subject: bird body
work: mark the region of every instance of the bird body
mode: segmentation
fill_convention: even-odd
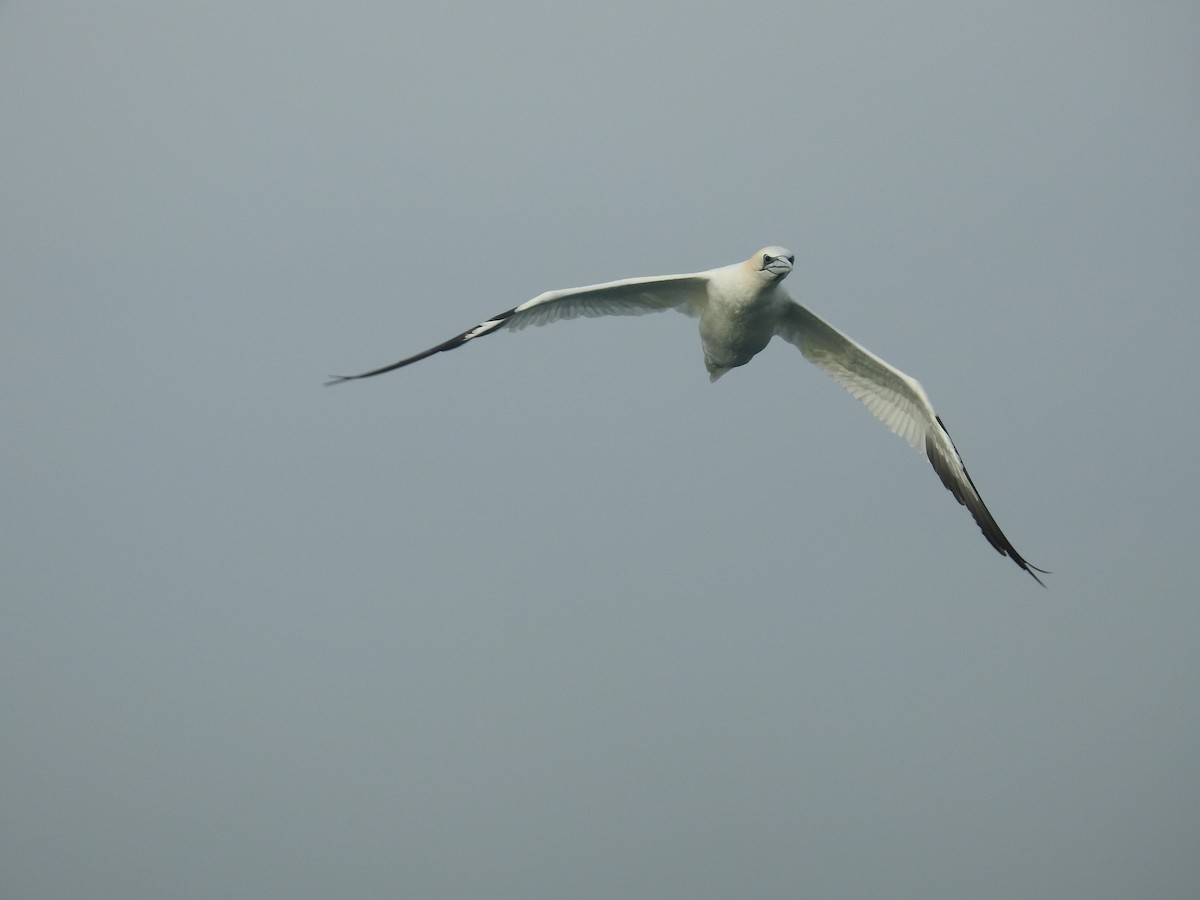
[[[442,343],[390,365],[351,376],[334,376],[328,385],[378,375],[457,347],[504,327],[515,329],[581,316],[636,315],[672,309],[697,318],[705,364],[711,381],[752,360],[776,336],[797,347],[804,357],[827,373],[888,427],[926,455],[945,487],[967,508],[991,545],[1042,584],[1038,574],[1046,571],[1027,562],[1004,536],[976,489],[948,433],[919,382],[890,365],[791,299],[781,284],[794,266],[794,255],[782,247],[770,245],[743,262],[696,273],[636,278],[545,292]]]
[[[783,248],[771,247],[745,262],[712,270],[709,274],[706,303],[700,315],[699,328],[706,365],[711,381],[715,381],[729,370],[747,363],[765,347],[776,333],[776,327],[790,301],[781,287],[782,280],[791,269],[794,257]],[[765,260],[770,260],[775,269],[768,268]]]

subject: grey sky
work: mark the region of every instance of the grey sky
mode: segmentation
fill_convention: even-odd
[[[1195,396],[1200,268],[1200,10],[1193,3],[910,3],[514,4],[0,3],[0,299],[6,481],[0,586],[0,896],[17,898],[302,897],[1193,897],[1200,888],[1200,687]],[[710,386],[692,321],[677,315],[580,321],[498,336],[373,381],[323,389],[325,374],[385,365],[548,288],[732,263],[770,242],[796,251],[791,294],[926,385],[998,522],[1028,560],[1053,571],[1046,591],[993,551],[926,464],[785,343]]]

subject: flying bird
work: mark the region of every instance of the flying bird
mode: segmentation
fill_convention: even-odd
[[[695,273],[635,278],[545,292],[431,348],[383,367],[350,376],[331,376],[330,385],[375,376],[462,346],[503,327],[514,330],[582,316],[637,315],[673,309],[698,319],[705,364],[711,381],[750,361],[776,336],[797,347],[805,358],[826,372],[889,428],[926,456],[945,487],[966,507],[990,544],[1044,586],[1037,573],[1050,574],[1025,560],[1004,535],[972,481],[949,434],[920,383],[854,341],[791,299],[781,284],[794,267],[795,255],[780,246],[769,246],[742,262]]]

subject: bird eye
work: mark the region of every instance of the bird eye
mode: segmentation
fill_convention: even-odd
[[[763,265],[764,269],[769,264],[771,260],[771,256],[768,254],[764,254],[763,259]]]

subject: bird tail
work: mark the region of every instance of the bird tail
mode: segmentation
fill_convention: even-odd
[[[722,366],[712,361],[706,354],[705,359],[705,364],[709,375],[710,383],[717,381],[723,375],[729,371],[729,367]]]

